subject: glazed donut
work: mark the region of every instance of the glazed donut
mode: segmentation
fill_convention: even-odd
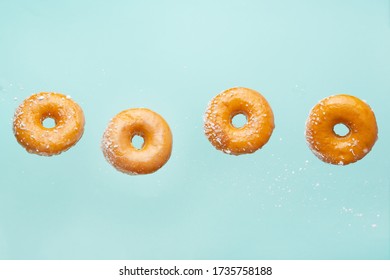
[[[272,110],[266,99],[257,91],[251,89],[240,87],[228,89],[219,94],[210,101],[204,117],[204,131],[207,138],[215,148],[228,154],[237,155],[252,153],[259,149],[268,142],[274,128],[274,118]],[[239,128],[235,127],[232,123],[233,117],[239,114],[244,114],[247,120],[245,125]]]
[[[76,144],[83,134],[85,121],[83,112],[80,106],[68,96],[62,94],[49,92],[42,92],[33,95],[23,101],[21,105],[17,108],[14,115],[13,128],[14,134],[18,142],[30,153],[46,156],[56,155],[67,150],[71,147]],[[44,128],[43,121],[48,118],[54,119],[55,126],[51,128]]]
[[[353,96],[342,94],[325,98],[313,107],[306,122],[306,140],[310,148],[317,157],[323,161],[328,163],[340,165],[346,165],[357,161],[361,159],[371,150],[377,139],[378,130],[375,115],[367,103]],[[348,128],[349,132],[344,136],[337,135],[334,130],[335,125],[342,124]]]
[[[172,148],[172,136],[170,128],[164,119],[158,114],[148,109],[139,108],[125,110],[119,113],[110,121],[104,133],[101,146],[104,155],[108,162],[121,172],[132,175],[153,173],[159,169],[167,162],[170,157]],[[143,146],[139,149],[132,145],[132,140],[135,135],[142,137],[144,140]]]

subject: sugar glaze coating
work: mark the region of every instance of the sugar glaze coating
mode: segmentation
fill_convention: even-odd
[[[57,155],[67,150],[78,142],[83,134],[85,121],[83,112],[80,106],[68,96],[59,93],[47,92],[43,92],[35,94],[24,100],[16,110],[14,115],[13,128],[14,134],[17,140],[28,152],[44,156],[48,156]],[[55,121],[55,126],[51,128],[44,127],[43,122],[47,118],[51,118]]]
[[[249,88],[235,87],[226,90],[219,94],[211,100],[205,113],[204,120],[204,131],[207,138],[215,148],[228,154],[237,155],[252,153],[264,146],[270,138],[274,128],[274,118],[272,110],[266,99],[258,92]],[[239,114],[244,114],[247,120],[245,125],[239,128],[235,127],[232,123],[233,117]]]
[[[323,161],[331,164],[340,165],[345,165],[356,162],[366,156],[371,150],[377,139],[378,130],[375,115],[368,104],[356,97],[344,94],[341,94],[328,97],[322,100],[312,108],[306,123],[306,140],[309,147],[316,156]],[[348,128],[349,132],[344,136],[337,135],[334,131],[334,127],[338,124],[343,124]]]
[[[172,133],[166,121],[158,114],[148,109],[142,108],[135,108],[123,111],[116,115],[109,123],[104,133],[101,144],[103,153],[108,162],[121,172],[132,175],[153,173],[159,169],[167,162],[170,157],[172,149]],[[143,146],[139,149],[133,146],[131,140],[136,135],[143,137],[144,141]]]

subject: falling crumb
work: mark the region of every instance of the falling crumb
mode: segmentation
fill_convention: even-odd
[[[353,213],[354,211],[352,208],[342,207],[342,210],[346,213]]]

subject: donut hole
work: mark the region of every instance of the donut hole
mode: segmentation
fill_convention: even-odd
[[[56,122],[54,118],[48,117],[46,118],[42,121],[42,123],[43,127],[48,128],[54,128],[56,126]]]
[[[133,135],[131,139],[131,143],[134,148],[138,150],[141,150],[143,148],[144,144],[144,138],[140,135]]]
[[[236,128],[241,128],[246,125],[247,121],[247,116],[245,114],[241,113],[238,113],[234,115],[233,116],[231,119],[231,124]]]
[[[336,124],[333,128],[334,133],[338,136],[343,137],[347,136],[349,134],[350,130],[348,126],[342,123],[337,123],[339,124]]]

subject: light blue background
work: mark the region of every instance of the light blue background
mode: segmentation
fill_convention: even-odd
[[[386,0],[361,1],[105,1],[21,1],[1,0],[0,8],[0,259],[390,259],[389,203],[390,199],[389,156],[390,130],[390,5]],[[371,152],[360,162],[345,167],[328,165],[318,160],[306,146],[304,135],[305,121],[310,110],[320,99],[336,93],[348,93],[366,100],[375,111],[379,128],[379,139]],[[236,157],[224,154],[214,149],[203,134],[203,114],[209,100],[221,91],[234,86],[244,86],[258,90],[268,99],[274,111],[276,127],[269,143],[255,154]],[[132,107],[147,107],[161,114],[170,125],[174,136],[174,147],[170,161],[155,174],[144,176],[128,176],[118,172],[106,162],[100,149],[100,139],[109,120],[120,111]],[[39,91],[54,91],[71,95],[83,108],[86,118],[85,134],[77,145],[65,153],[49,158],[29,154],[16,142],[12,132],[13,112],[23,99]]]

